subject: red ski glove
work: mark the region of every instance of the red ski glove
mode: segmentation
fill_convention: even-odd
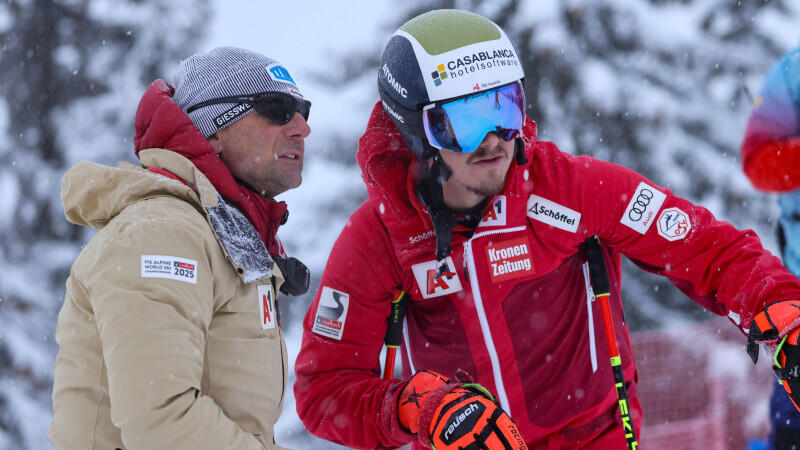
[[[500,407],[486,389],[476,384],[449,384],[449,379],[433,371],[422,371],[415,374],[404,387],[398,399],[398,418],[402,427],[412,433],[417,433],[419,441],[424,447],[439,450],[470,448],[494,450],[518,450],[527,449],[524,439],[513,421]]]
[[[800,346],[798,342],[800,335],[800,301],[794,300],[787,300],[773,303],[769,305],[761,312],[754,317],[749,333],[747,351],[755,364],[758,358],[758,342],[765,343],[774,356],[773,365],[773,370],[790,397],[796,408],[800,409],[800,365]]]

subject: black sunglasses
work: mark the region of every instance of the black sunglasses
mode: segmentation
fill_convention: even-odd
[[[204,101],[188,108],[187,114],[202,107],[217,104],[232,103],[252,105],[256,112],[277,124],[284,125],[290,122],[295,113],[300,113],[307,122],[310,112],[311,102],[306,100],[300,100],[293,96],[288,94],[277,92],[268,92],[249,95],[231,96],[216,98]]]

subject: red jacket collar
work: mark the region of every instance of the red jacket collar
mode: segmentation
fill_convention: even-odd
[[[213,150],[207,140],[193,124],[189,118],[171,99],[175,89],[163,80],[156,80],[148,87],[140,101],[136,115],[134,144],[137,157],[140,150],[150,148],[161,148],[173,151],[189,159],[210,181],[223,198],[237,207],[252,223],[271,255],[281,255],[283,251],[276,237],[277,230],[287,209],[285,202],[278,202],[261,196],[237,183],[227,167]]]

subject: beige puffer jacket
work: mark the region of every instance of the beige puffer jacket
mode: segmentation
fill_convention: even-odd
[[[66,215],[72,223],[100,229],[79,255],[71,270],[55,336],[60,348],[56,362],[53,401],[55,415],[49,435],[57,449],[274,449],[273,427],[281,411],[287,376],[286,348],[277,320],[277,293],[283,278],[252,226],[237,209],[224,202],[204,175],[185,158],[168,150],[150,149],[139,153],[143,167],[163,168],[191,183],[192,187],[126,163],[115,168],[80,162],[65,175],[61,191]]]

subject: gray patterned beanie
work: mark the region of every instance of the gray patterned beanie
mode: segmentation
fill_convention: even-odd
[[[304,99],[287,69],[274,60],[254,52],[234,47],[219,47],[206,54],[196,54],[181,62],[175,78],[175,92],[172,99],[185,112],[192,106],[204,101],[226,96],[247,95],[268,92],[283,92]],[[215,104],[199,108],[187,114],[193,123],[206,138],[230,125],[253,111],[252,105],[227,103],[229,104]]]

